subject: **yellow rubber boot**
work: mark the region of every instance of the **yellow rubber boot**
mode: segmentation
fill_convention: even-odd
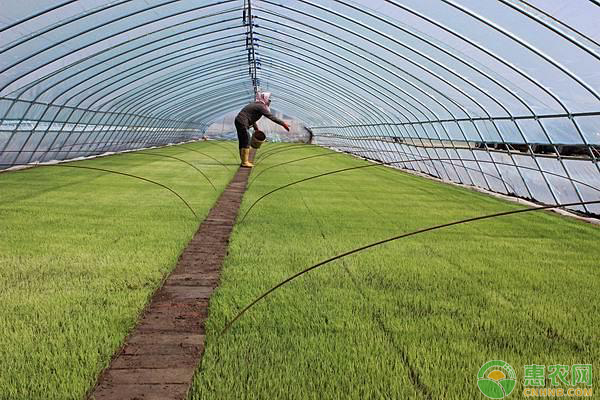
[[[240,151],[241,167],[253,168],[251,167],[255,166],[249,161],[250,149],[251,148],[241,148]]]

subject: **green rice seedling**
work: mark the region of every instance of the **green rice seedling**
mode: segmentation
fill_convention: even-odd
[[[516,368],[518,378],[515,399],[523,388],[523,366],[531,364],[588,364],[600,358],[598,305],[600,289],[600,233],[598,227],[549,212],[525,213],[459,225],[396,241],[332,262],[289,283],[253,307],[222,337],[222,328],[242,308],[265,291],[300,270],[332,256],[395,235],[466,218],[523,208],[522,206],[456,186],[443,184],[386,167],[379,166],[340,173],[301,183],[268,196],[234,229],[219,288],[210,302],[206,350],[189,397],[193,399],[315,399],[416,398],[451,399],[482,398],[477,385],[477,370],[489,360],[502,359]],[[241,214],[265,192],[296,180],[332,170],[365,164],[362,160],[344,155],[309,159],[268,170],[254,182],[244,197]],[[300,145],[297,150],[275,153],[254,168],[253,175],[275,164],[324,151]]]
[[[228,149],[235,151],[234,143],[224,144],[225,148],[207,143],[190,143],[184,145],[147,150],[143,152],[174,156],[183,159],[201,169],[217,187],[216,192],[198,171],[186,164],[173,159],[126,153],[66,164],[118,171],[151,179],[170,187],[188,201],[198,215],[197,220],[178,198],[163,188],[134,178],[93,170],[45,166],[20,171],[0,173],[0,326],[0,399],[81,399],[93,385],[99,372],[107,366],[114,352],[119,348],[152,294],[176,263],[178,256],[235,171],[234,167],[227,168],[193,150],[202,151],[231,165],[233,159]]]

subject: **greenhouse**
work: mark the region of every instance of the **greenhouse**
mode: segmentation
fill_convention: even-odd
[[[0,2],[0,399],[483,399],[558,397],[592,398],[600,351],[600,1],[588,0],[54,0]]]

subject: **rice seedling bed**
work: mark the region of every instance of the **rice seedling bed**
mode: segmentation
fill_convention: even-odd
[[[465,218],[522,208],[522,206],[460,187],[444,184],[380,166],[330,175],[281,190],[262,200],[234,229],[219,286],[210,303],[205,353],[191,392],[191,399],[315,399],[416,398],[451,399],[484,398],[477,387],[477,371],[487,360],[505,360],[520,374],[514,396],[520,398],[524,365],[589,364],[600,359],[598,305],[600,298],[600,231],[595,226],[548,212],[523,213],[455,226],[396,241],[335,261],[294,280],[256,305],[221,337],[219,332],[239,310],[269,288],[302,269],[341,252],[402,233]],[[261,195],[277,187],[318,173],[367,163],[345,154],[308,159],[268,170],[252,183],[244,196],[240,216]],[[250,180],[264,169],[284,161],[327,152],[322,148],[300,146],[265,158],[253,170]],[[288,145],[268,144],[259,151],[265,153]]]
[[[178,198],[164,188],[129,177],[93,170],[47,166],[0,174],[0,309],[0,398],[17,399],[80,399],[93,386],[100,371],[107,366],[114,352],[119,348],[152,294],[175,265],[179,255],[237,168],[236,144],[200,142],[149,150],[143,152],[179,157],[200,169],[215,184],[215,191],[200,173],[189,165],[170,158],[128,153],[75,162],[67,164],[112,170],[141,176],[167,185],[187,200],[198,216],[194,217]],[[224,165],[197,152],[200,151],[222,161]]]

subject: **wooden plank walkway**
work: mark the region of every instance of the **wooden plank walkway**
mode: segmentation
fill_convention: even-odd
[[[125,344],[115,356],[109,367],[101,373],[96,386],[91,392],[88,398],[98,400],[134,399],[157,400],[182,399],[186,397],[204,349],[204,322],[207,316],[209,299],[218,284],[222,264],[227,251],[229,237],[233,227],[251,170],[247,168],[239,168],[237,172],[181,255],[174,270],[154,295],[134,330],[129,335]]]

